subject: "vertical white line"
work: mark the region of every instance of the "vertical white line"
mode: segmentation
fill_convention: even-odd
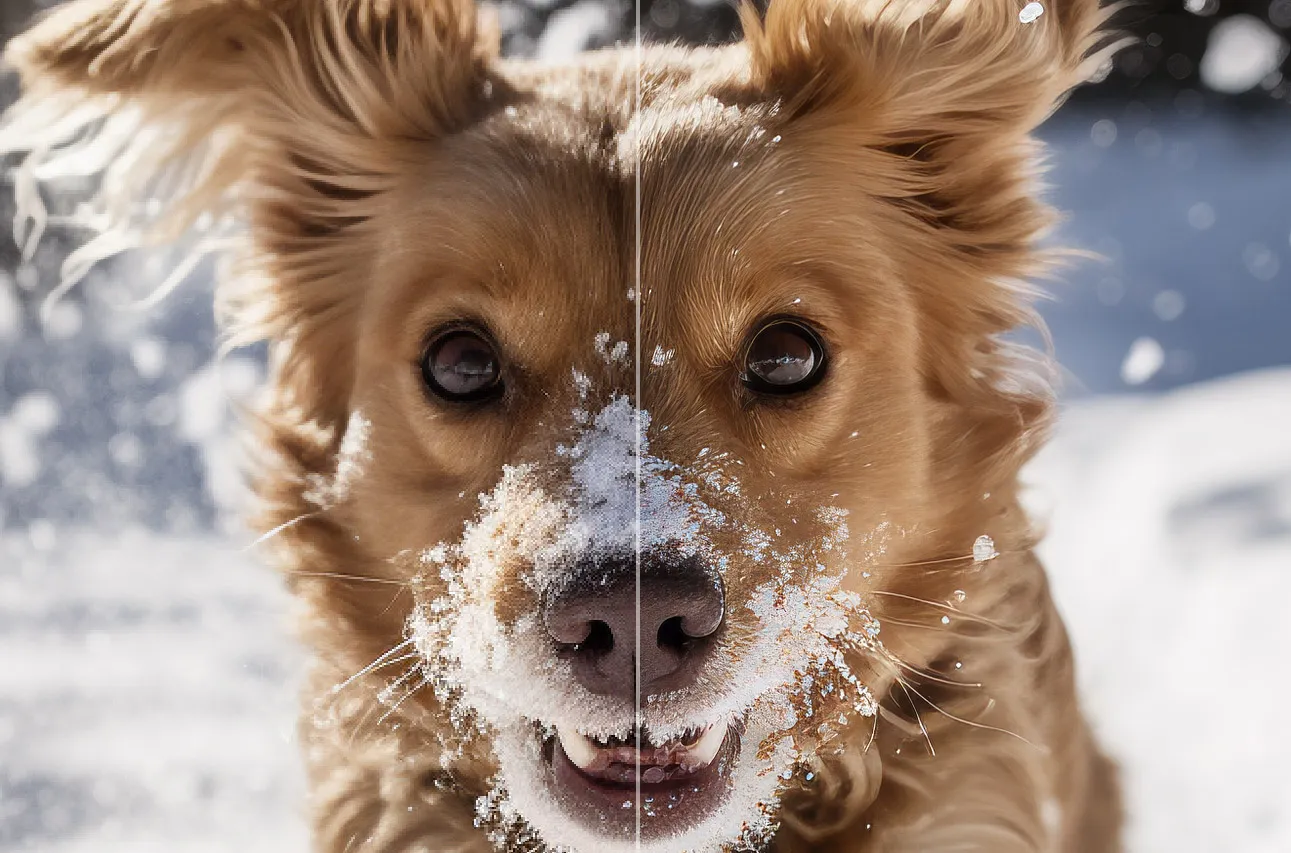
[[[642,266],[641,124],[640,119],[642,88],[642,19],[641,0],[634,0],[635,14],[634,57],[635,61],[633,126],[635,147],[634,158],[634,257],[635,261],[634,292],[635,349],[634,354],[636,450],[635,509],[635,603],[636,643],[634,663],[634,736],[637,747],[636,758],[634,814],[635,822],[635,847],[639,853],[641,846],[642,811],[641,758],[643,723],[641,701],[642,685],[641,676],[642,654],[641,582],[642,518],[641,506],[642,486],[642,455],[644,440],[642,432],[642,305],[644,300]]]

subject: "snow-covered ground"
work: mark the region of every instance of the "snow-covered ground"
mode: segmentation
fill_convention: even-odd
[[[1291,655],[1284,611],[1291,555],[1291,369],[1248,374],[1159,396],[1086,401],[1067,411],[1059,435],[1029,472],[1036,510],[1051,523],[1044,552],[1075,641],[1089,708],[1107,745],[1124,766],[1132,821],[1128,835],[1134,853],[1284,853],[1291,848],[1291,732],[1286,725],[1285,663]],[[307,845],[299,808],[302,789],[293,734],[295,651],[285,633],[288,604],[275,578],[234,537],[172,536],[138,530],[64,531],[52,542],[12,533],[0,541],[0,851],[126,853],[223,851],[289,853]]]
[[[1123,765],[1131,815],[1128,848],[1136,853],[1284,853],[1291,850],[1291,741],[1287,703],[1291,697],[1286,675],[1291,646],[1285,611],[1291,559],[1291,368],[1245,374],[1152,397],[1104,399],[1080,404],[1067,412],[1058,437],[1030,469],[1037,515],[1050,521],[1043,550],[1058,600],[1074,639],[1087,706],[1108,748]]]
[[[31,853],[207,853],[286,853],[308,849],[300,811],[302,787],[294,742],[295,680],[300,658],[284,632],[287,601],[275,578],[226,538],[169,536],[141,531],[64,531],[53,544],[7,533],[0,543],[0,851]]]

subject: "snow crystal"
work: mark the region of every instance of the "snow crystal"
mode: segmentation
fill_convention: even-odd
[[[972,555],[975,562],[979,563],[989,561],[998,556],[993,538],[988,535],[981,535],[973,543]]]
[[[166,343],[161,339],[150,336],[141,336],[131,342],[129,352],[131,360],[140,376],[148,380],[155,380],[161,377],[165,369],[167,352]]]
[[[1092,124],[1090,133],[1091,141],[1100,148],[1108,148],[1115,142],[1118,132],[1116,123],[1110,119],[1099,119]]]
[[[542,62],[555,62],[569,59],[598,42],[607,42],[612,39],[619,26],[619,22],[611,6],[597,0],[583,0],[572,5],[554,12],[549,18],[535,48],[535,57]]]
[[[1213,90],[1228,94],[1237,94],[1253,88],[1272,72],[1276,71],[1288,52],[1288,43],[1261,19],[1247,14],[1237,14],[1220,20],[1211,31],[1206,49],[1199,66],[1199,72],[1204,84]]]
[[[1213,207],[1203,202],[1199,202],[1192,205],[1188,210],[1187,217],[1190,226],[1199,231],[1207,230],[1216,223],[1216,215]]]
[[[1277,275],[1280,268],[1280,262],[1277,254],[1265,244],[1252,242],[1243,249],[1242,258],[1245,266],[1250,274],[1259,281],[1272,281]]]
[[[1141,385],[1158,373],[1165,363],[1164,351],[1161,346],[1155,339],[1148,337],[1140,337],[1132,343],[1122,364],[1121,371],[1122,380],[1129,385]]]
[[[1186,305],[1185,297],[1179,291],[1167,289],[1159,292],[1153,298],[1152,307],[1156,316],[1164,322],[1170,322],[1179,318],[1184,312]]]
[[[1037,20],[1045,11],[1043,5],[1038,2],[1028,2],[1022,9],[1019,14],[1019,21],[1024,24],[1029,24]]]
[[[608,332],[601,331],[595,335],[593,345],[595,351],[606,364],[616,363],[625,363],[628,359],[630,347],[628,341],[619,341],[610,346],[611,336]]]
[[[665,350],[661,345],[656,347],[652,355],[651,364],[656,367],[661,367],[671,363],[675,355],[675,350],[671,349]]]
[[[57,400],[52,394],[46,391],[34,391],[20,397],[8,415],[9,422],[31,434],[39,436],[49,433],[61,420],[61,409]]]

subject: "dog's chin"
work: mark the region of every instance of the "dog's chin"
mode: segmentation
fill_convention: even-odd
[[[557,730],[555,735],[544,739],[541,755],[550,792],[570,819],[581,822],[587,829],[615,837],[637,838],[650,841],[673,837],[708,821],[720,812],[730,796],[734,766],[740,752],[741,734],[737,727],[722,723],[689,731],[661,744],[651,743],[648,732],[640,731],[636,737],[592,738],[574,731]]]

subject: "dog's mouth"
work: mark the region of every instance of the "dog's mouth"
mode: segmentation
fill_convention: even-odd
[[[635,736],[596,738],[562,728],[545,741],[543,753],[551,768],[550,783],[557,799],[572,818],[615,836],[634,836],[639,825],[642,839],[662,838],[695,826],[716,812],[726,801],[730,791],[733,766],[739,750],[741,735],[736,725],[721,723],[691,730],[660,744],[652,743],[647,730],[639,729]]]

